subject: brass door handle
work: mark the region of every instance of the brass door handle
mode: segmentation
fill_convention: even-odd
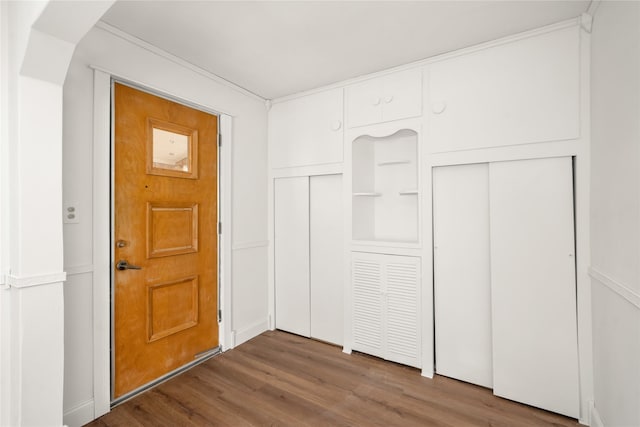
[[[125,270],[130,269],[135,270],[139,270],[143,269],[139,266],[129,264],[128,261],[124,260],[119,260],[116,265],[116,269],[119,270]]]

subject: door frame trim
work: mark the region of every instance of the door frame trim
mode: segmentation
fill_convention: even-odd
[[[232,117],[199,104],[163,91],[153,89],[141,82],[133,82],[116,74],[94,68],[93,113],[93,261],[94,268],[93,279],[93,331],[94,335],[93,354],[94,419],[109,412],[112,403],[111,386],[111,319],[113,239],[112,234],[112,181],[113,125],[111,117],[112,109],[112,81],[116,81],[163,98],[218,116],[219,120],[219,133],[224,143],[218,150],[218,219],[222,224],[222,231],[218,240],[218,299],[223,316],[219,326],[219,344],[223,352],[233,347],[230,310],[231,310],[232,222],[231,190],[232,186]]]

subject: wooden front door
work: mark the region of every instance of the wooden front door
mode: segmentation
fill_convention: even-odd
[[[115,84],[115,111],[114,266],[114,399],[122,396],[192,361],[200,354],[218,346],[217,299],[217,117],[120,84]]]

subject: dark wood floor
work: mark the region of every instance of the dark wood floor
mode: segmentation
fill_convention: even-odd
[[[575,420],[493,396],[490,390],[439,376],[432,379],[421,377],[418,370],[357,353],[346,355],[337,347],[282,332],[267,332],[232,350],[215,357],[115,408],[108,414],[92,422],[90,426],[380,426],[578,426]]]

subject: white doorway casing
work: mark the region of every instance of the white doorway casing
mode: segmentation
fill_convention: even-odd
[[[111,375],[110,344],[111,340],[110,301],[113,241],[110,227],[112,223],[111,188],[113,170],[111,164],[113,152],[111,122],[112,80],[119,77],[95,68],[94,73],[94,112],[93,225],[93,299],[94,337],[93,384],[94,390],[93,417],[97,417],[109,411],[111,402],[110,387]],[[222,224],[222,232],[220,236],[219,267],[219,292],[220,309],[222,313],[229,313],[231,305],[231,213],[231,169],[232,119],[229,115],[219,114],[221,140],[226,141],[226,145],[219,148],[219,220]],[[219,342],[223,351],[233,347],[230,318],[223,315],[219,327]],[[208,108],[183,101],[182,103],[204,110]],[[157,93],[155,94],[176,100],[171,94]]]

